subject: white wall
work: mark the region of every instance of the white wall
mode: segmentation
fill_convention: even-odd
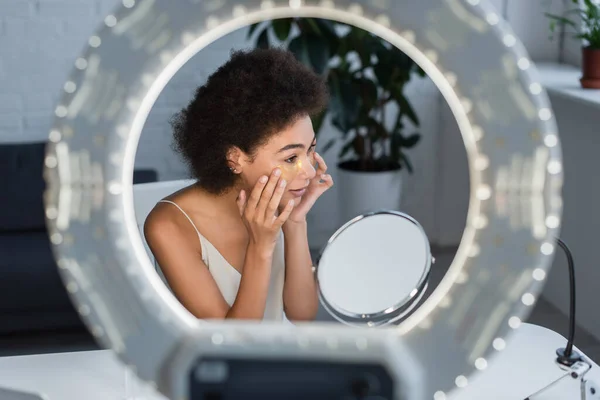
[[[50,116],[68,72],[93,27],[108,10],[106,5],[116,3],[112,1],[59,1],[3,0],[0,4],[0,142],[20,142],[44,140],[47,136],[51,120]]]
[[[598,263],[597,239],[600,228],[600,186],[596,175],[598,171],[598,149],[600,149],[600,113],[597,106],[583,105],[553,94],[550,99],[556,116],[561,140],[564,170],[563,205],[563,223],[560,236],[567,243],[573,254],[576,274],[577,300],[577,322],[600,340],[600,320],[598,308],[598,289],[600,282],[600,270]],[[568,272],[566,259],[561,250],[557,247],[555,260],[544,291],[545,297],[567,315],[569,308],[569,299]]]
[[[600,113],[597,106],[581,104],[551,93],[551,101],[557,120],[563,153],[564,173],[563,203],[564,205],[561,235],[572,251],[575,263],[577,296],[577,323],[600,340],[600,319],[598,315],[598,284],[600,277],[594,240],[600,229],[600,214],[597,209],[600,202],[600,187],[597,183],[598,179],[594,176],[597,170],[597,150],[600,146],[599,128],[600,124]],[[558,249],[544,292],[545,298],[567,315],[569,311],[568,273],[566,257]],[[567,34],[564,39],[561,57],[562,62],[580,67],[582,62],[581,57],[582,41]],[[579,82],[573,82],[573,86],[578,86]]]

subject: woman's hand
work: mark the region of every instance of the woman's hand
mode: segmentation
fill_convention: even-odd
[[[237,200],[239,210],[250,237],[250,242],[260,248],[270,250],[274,249],[279,233],[280,228],[287,220],[294,207],[294,203],[291,199],[284,208],[278,213],[278,209],[283,194],[284,194],[286,182],[280,178],[281,173],[281,169],[276,169],[272,172],[270,177],[262,176],[255,185],[248,199],[246,193],[242,190]]]
[[[318,198],[328,189],[333,186],[333,180],[330,174],[326,174],[327,166],[323,158],[319,154],[315,152],[315,158],[318,163],[318,168],[315,176],[311,181],[305,193],[300,200],[298,204],[296,204],[288,219],[289,222],[305,222],[307,213],[312,207]]]

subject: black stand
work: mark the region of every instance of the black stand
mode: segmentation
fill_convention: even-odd
[[[557,362],[563,365],[570,367],[582,359],[580,354],[573,350],[575,330],[576,325],[575,321],[576,307],[576,296],[575,277],[574,264],[572,254],[567,245],[559,238],[557,238],[558,245],[562,248],[566,255],[568,264],[569,274],[570,296],[569,334],[567,344],[565,348],[560,348],[556,350],[557,358]]]

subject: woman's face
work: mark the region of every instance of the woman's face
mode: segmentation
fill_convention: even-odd
[[[240,175],[249,194],[259,178],[264,175],[270,176],[275,168],[281,168],[281,179],[285,179],[287,183],[284,195],[282,197],[280,204],[284,205],[293,198],[298,205],[310,181],[316,175],[314,154],[316,145],[315,135],[310,117],[306,116],[301,118],[287,129],[275,135],[263,146],[258,149],[252,163],[243,162]]]

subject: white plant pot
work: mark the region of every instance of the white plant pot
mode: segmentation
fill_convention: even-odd
[[[398,170],[381,172],[358,172],[339,168],[338,178],[336,184],[338,187],[341,223],[344,223],[357,216],[364,213],[383,209],[392,210],[400,210],[402,194],[402,170]]]

